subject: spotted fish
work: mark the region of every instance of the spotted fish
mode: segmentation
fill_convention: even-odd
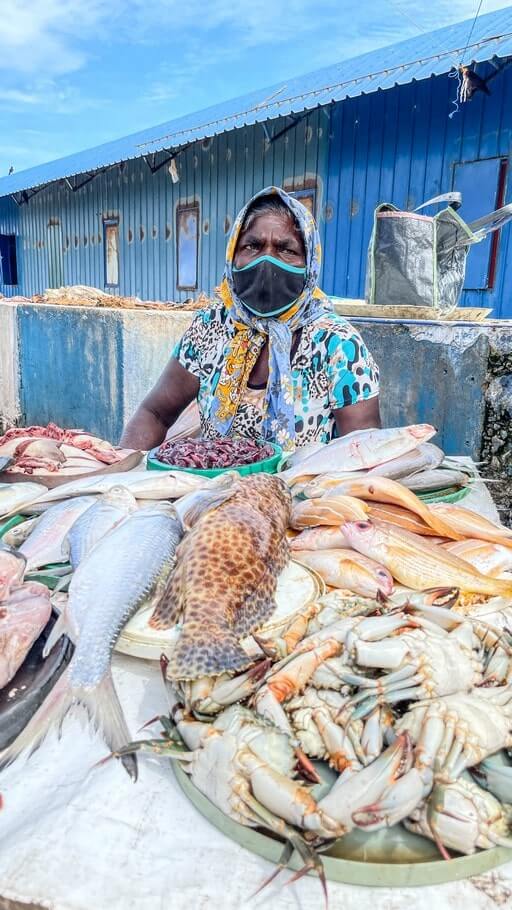
[[[167,672],[168,678],[187,679],[217,675],[224,671],[236,671],[246,666],[250,661],[239,641],[258,628],[272,615],[275,608],[275,594],[278,576],[287,563],[289,552],[286,530],[291,515],[291,497],[284,483],[275,476],[259,474],[237,480],[237,488],[224,503],[200,517],[178,548],[176,566],[150,621],[152,628],[167,629],[180,621],[183,630],[171,656]]]

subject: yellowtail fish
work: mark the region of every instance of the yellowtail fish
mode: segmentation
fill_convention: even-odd
[[[501,545],[477,539],[468,539],[461,541],[452,541],[443,544],[444,549],[470,563],[482,573],[496,577],[508,570],[512,570],[512,550]]]
[[[364,597],[375,598],[379,592],[387,596],[393,592],[393,578],[386,568],[373,560],[351,549],[325,549],[312,551],[301,551],[297,558],[301,563],[317,572],[329,586],[339,588],[347,589]]]
[[[431,512],[428,506],[411,491],[407,489],[398,482],[382,477],[377,476],[373,477],[367,476],[344,481],[333,491],[329,492],[329,499],[338,494],[355,497],[370,502],[385,503],[407,509],[416,515],[438,535],[458,539],[462,536],[455,531],[449,522],[445,522],[442,516]]]
[[[407,509],[389,504],[379,502],[370,504],[368,515],[371,520],[378,520],[390,523],[409,531],[420,535],[434,538],[438,538],[437,532],[431,528],[420,518],[412,512]],[[450,539],[443,536],[441,540]]]
[[[357,431],[332,441],[307,456],[281,475],[288,483],[295,482],[301,477],[314,476],[334,471],[351,471],[371,468],[405,454],[431,438],[436,432],[435,428],[427,424],[421,424],[406,427],[385,429],[372,429]]]
[[[322,526],[304,529],[290,541],[290,549],[293,551],[348,548],[348,542],[340,527]]]
[[[495,523],[471,510],[455,505],[447,503],[438,503],[430,505],[430,510],[457,533],[460,537],[480,539],[500,544],[506,547],[512,547],[512,530],[502,525]]]
[[[305,500],[294,504],[291,521],[292,528],[299,529],[324,525],[331,526],[335,524],[340,524],[344,521],[350,521],[366,518],[368,511],[368,505],[353,497],[340,495],[335,497]]]
[[[475,594],[512,596],[512,582],[491,578],[480,573],[466,562],[441,547],[430,544],[426,539],[394,526],[376,521],[358,521],[344,524],[342,529],[353,548],[384,565],[400,583],[415,590],[423,590],[441,587],[456,587],[461,591]]]

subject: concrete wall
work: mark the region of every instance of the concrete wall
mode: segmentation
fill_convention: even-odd
[[[0,302],[0,424],[57,422],[69,426],[80,426],[114,441],[118,439],[124,424],[159,375],[174,346],[193,317],[191,313],[156,312],[6,304]],[[387,426],[429,421],[439,429],[438,441],[449,454],[464,454],[479,459],[484,435],[489,451],[493,444],[493,433],[486,427],[487,413],[497,414],[503,384],[512,384],[512,323],[499,321],[482,324],[353,319],[380,366],[382,415]],[[512,435],[508,430],[502,448],[512,447]]]

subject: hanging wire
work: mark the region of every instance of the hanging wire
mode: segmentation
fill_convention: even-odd
[[[480,0],[469,34],[460,62],[461,65],[464,61],[464,57],[469,46],[474,29],[484,0]]]

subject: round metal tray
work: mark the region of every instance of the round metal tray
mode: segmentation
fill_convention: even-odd
[[[479,875],[512,860],[512,850],[501,847],[481,851],[469,856],[459,856],[448,861],[440,859],[436,846],[426,838],[416,835],[399,825],[368,834],[358,829],[340,839],[322,855],[326,878],[334,882],[373,887],[414,887],[447,883]],[[255,829],[242,826],[228,817],[197,789],[178,762],[171,762],[177,780],[182,790],[201,814],[225,835],[257,855],[277,864],[284,845],[278,840]],[[300,858],[294,853],[289,864],[289,868],[297,870],[303,866]],[[315,763],[315,767],[322,773],[324,766]]]

